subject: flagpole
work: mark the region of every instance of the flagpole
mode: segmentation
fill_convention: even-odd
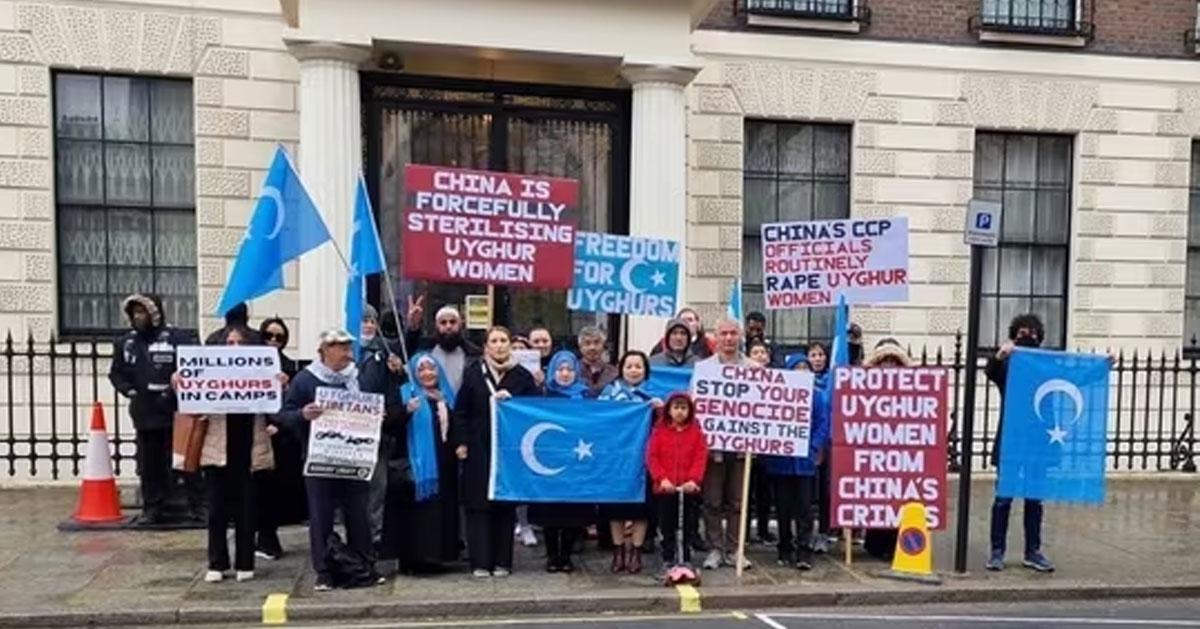
[[[398,314],[398,301],[396,297],[387,262],[385,261],[383,272],[386,292],[390,301],[393,318],[397,328],[401,353],[401,357],[404,363],[409,363],[409,355],[407,350],[405,336],[406,329],[402,324]]]
[[[744,570],[745,558],[745,549],[749,516],[749,495],[752,467],[753,452],[746,452],[744,462],[744,467],[741,491],[741,501],[739,519],[738,546],[736,557],[736,577],[741,578]],[[736,458],[732,463],[736,465]]]

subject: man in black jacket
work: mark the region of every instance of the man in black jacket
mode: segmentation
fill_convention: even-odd
[[[1001,397],[1001,409],[1006,391],[1009,358],[1016,347],[1033,348],[1040,346],[1044,339],[1044,325],[1035,314],[1025,314],[1014,317],[1009,326],[1008,341],[1001,345],[994,356],[988,360],[985,370],[988,379],[996,385]],[[1043,504],[1041,500],[1025,498],[1024,503],[1024,522],[1025,544],[1024,566],[1039,572],[1053,572],[1056,566],[1041,552],[1041,535],[1043,515]],[[1014,498],[996,496],[991,511],[990,533],[991,552],[985,568],[992,571],[1003,571],[1009,518]],[[996,440],[991,456],[992,464],[998,467],[1000,460],[1001,436],[1006,418],[1002,410],[999,423],[996,430]]]
[[[407,317],[406,345],[411,352],[427,351],[440,362],[445,370],[452,389],[457,392],[462,383],[464,370],[466,366],[481,355],[480,349],[464,338],[462,317],[458,310],[450,305],[444,305],[435,314],[436,330],[435,336],[421,339],[425,302],[423,294],[415,299],[410,295]]]
[[[166,519],[165,511],[171,487],[173,425],[177,402],[169,382],[176,369],[176,348],[181,345],[196,344],[196,338],[163,322],[161,300],[155,295],[132,294],[123,301],[123,308],[132,329],[115,342],[109,377],[114,388],[129,400],[129,412],[136,430],[137,457],[144,511],[140,522],[149,525],[163,524]],[[201,495],[189,490],[189,504],[194,519],[202,516]]]

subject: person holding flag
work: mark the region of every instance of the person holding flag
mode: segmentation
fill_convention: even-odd
[[[832,418],[833,390],[833,373],[839,367],[852,365],[852,347],[854,326],[849,322],[849,309],[843,295],[839,300],[835,313],[834,334],[830,347],[818,342],[809,343],[805,357],[809,368],[814,373],[814,405],[826,406]],[[826,454],[820,459],[815,482],[815,489],[818,523],[810,543],[813,552],[820,554],[828,552],[830,541],[836,537],[830,525],[832,488],[831,457]]]
[[[393,415],[399,413],[399,389],[405,380],[402,362],[379,333],[378,313],[375,308],[365,302],[365,278],[370,275],[386,272],[386,265],[365,182],[360,173],[356,189],[356,195],[345,303],[346,329],[353,339],[352,346],[357,360],[362,392],[382,394]],[[395,443],[389,434],[384,434],[380,440],[376,468],[371,480],[370,499],[372,538],[377,546],[382,542],[388,479],[387,466]],[[400,354],[405,353],[401,345]]]
[[[1022,314],[1011,320],[1008,331],[1008,339],[987,362],[985,372],[989,380],[996,385],[1002,399],[1002,408],[991,460],[992,464],[999,469],[1001,461],[1001,439],[1006,421],[1025,421],[1026,417],[1008,418],[1003,400],[1007,393],[1009,359],[1016,348],[1038,348],[1044,339],[1044,325],[1035,314]],[[1025,553],[1023,565],[1038,572],[1050,573],[1056,569],[1054,565],[1041,551],[1041,535],[1043,515],[1043,500],[1026,497],[1024,501],[1024,515]],[[990,529],[991,552],[985,566],[988,571],[1003,571],[1009,521],[1013,500],[1011,496],[1001,496],[998,491],[991,510]]]
[[[611,569],[613,573],[626,572],[634,575],[642,570],[642,552],[648,529],[648,511],[646,501],[634,503],[604,504],[600,506],[601,523],[607,520],[613,542],[613,555]],[[605,388],[597,399],[624,402],[650,402],[654,408],[660,408],[664,403],[643,388],[650,374],[649,360],[645,353],[631,349],[623,355],[619,364],[620,377]],[[627,528],[631,534],[626,536]]]
[[[489,488],[492,459],[492,426],[494,421],[495,403],[515,397],[540,395],[540,391],[529,372],[517,362],[511,347],[512,335],[506,327],[494,326],[487,331],[484,357],[465,368],[461,387],[456,394],[451,436],[457,458],[462,462],[462,500],[465,508],[469,558],[474,578],[504,578],[511,574],[513,563],[513,534],[515,523],[515,509],[513,504],[489,499]]]
[[[283,147],[278,146],[263,183],[262,189],[217,308],[217,315],[223,316],[239,304],[267,294],[283,287],[283,266],[332,239],[320,213]]]
[[[547,554],[546,571],[550,573],[560,572],[571,573],[576,569],[571,557],[571,553],[578,538],[576,533],[594,520],[594,506],[586,503],[534,503],[529,506],[529,520],[542,525]],[[546,370],[545,397],[552,398],[582,400],[590,397],[588,389],[581,379],[581,367],[577,358],[572,352],[564,350],[556,353],[551,357]]]

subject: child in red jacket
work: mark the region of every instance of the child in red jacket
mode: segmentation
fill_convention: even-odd
[[[671,394],[662,410],[662,416],[653,429],[647,448],[646,463],[651,477],[659,524],[663,537],[661,549],[664,563],[674,562],[677,549],[678,498],[676,491],[681,488],[684,493],[684,531],[693,530],[697,527],[701,487],[708,457],[706,439],[695,419],[693,402],[686,393]],[[691,559],[691,545],[684,543],[683,560],[688,563]]]

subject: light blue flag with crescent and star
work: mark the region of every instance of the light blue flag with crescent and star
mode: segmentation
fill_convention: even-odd
[[[1104,502],[1110,359],[1106,356],[1031,349],[1016,349],[1009,358],[1007,382],[1003,403],[1003,425],[1000,439],[997,496],[1097,504]]]
[[[251,217],[217,309],[217,315],[222,316],[238,304],[257,298],[283,287],[283,265],[332,239],[320,213],[283,148],[278,146],[263,183],[262,190]]]
[[[834,331],[830,353],[831,354],[829,364],[831,370],[836,370],[836,368],[849,365],[849,330],[850,324],[849,319],[848,306],[844,295],[840,295],[835,314]]]
[[[378,232],[364,179],[360,173],[357,185],[348,277],[345,301],[346,329],[354,339],[354,353],[358,355],[364,305],[365,301],[365,278],[370,275],[383,272],[385,268],[385,260]]]
[[[651,368],[649,377],[643,384],[641,389],[653,397],[666,401],[671,394],[677,392],[689,392],[693,371],[693,367],[677,367],[656,365]]]
[[[736,278],[731,285],[727,309],[727,315],[729,319],[739,322],[743,322],[742,282],[740,278]]]
[[[489,496],[493,500],[520,502],[603,503],[642,502],[646,489],[644,454],[650,429],[651,405],[643,403],[553,398],[513,398],[496,404],[496,417],[492,424],[492,461]]]

